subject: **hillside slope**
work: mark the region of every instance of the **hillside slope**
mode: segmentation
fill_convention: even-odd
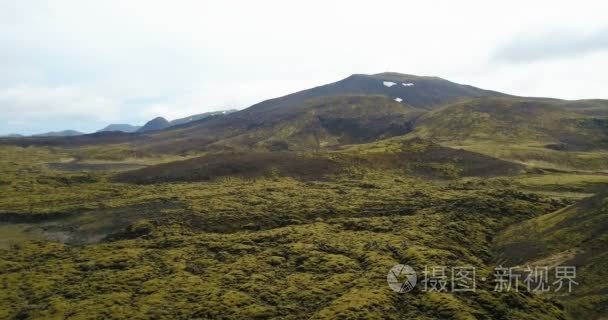
[[[584,114],[588,109],[569,107],[564,102],[530,98],[481,98],[458,103],[446,106],[426,114],[417,121],[415,134],[425,138],[431,138],[439,141],[462,142],[490,141],[513,142],[521,143],[526,142],[541,144],[553,144],[557,147],[570,150],[583,149],[599,149],[608,147],[608,119]]]
[[[174,126],[186,124],[194,121],[198,121],[209,117],[228,114],[231,113],[238,111],[239,110],[233,109],[227,109],[229,110],[224,110],[208,112],[193,115],[169,121],[170,126]]]
[[[496,250],[500,255],[500,259],[504,261],[509,265],[554,265],[577,266],[577,280],[579,284],[570,295],[557,296],[567,307],[567,311],[575,318],[599,318],[608,316],[608,284],[605,280],[608,275],[608,193],[604,192],[569,207],[549,214],[543,215],[510,227],[496,238]]]
[[[259,112],[252,109],[248,109],[223,116],[209,118],[170,130],[161,131],[150,136],[150,140],[143,143],[137,147],[154,152],[165,152],[174,153],[197,150],[246,150],[250,149],[275,150],[308,150],[354,143],[363,143],[407,133],[412,130],[413,120],[424,112],[421,110],[382,96],[337,96],[334,97],[311,99],[290,107]]]

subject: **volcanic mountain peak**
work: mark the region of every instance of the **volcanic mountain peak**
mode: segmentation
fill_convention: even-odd
[[[463,99],[479,97],[507,96],[506,94],[477,88],[472,86],[455,83],[438,77],[420,76],[390,72],[370,75],[362,74],[355,74],[336,82],[301,91],[295,93],[261,102],[251,107],[250,111],[259,112],[297,105],[308,99],[332,96],[349,95],[381,95],[392,99],[399,98],[411,105],[418,108],[431,109],[439,105]]]
[[[170,126],[170,125],[169,121],[162,117],[157,117],[149,121],[142,127],[137,131],[140,132],[145,132],[150,131],[161,130],[166,128]]]

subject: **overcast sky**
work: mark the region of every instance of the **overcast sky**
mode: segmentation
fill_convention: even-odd
[[[338,80],[354,73],[375,73],[391,71],[421,75],[435,75],[449,80],[518,95],[566,98],[608,98],[608,1],[491,1],[262,1],[202,1],[105,0],[93,1],[71,0],[0,0],[0,134],[17,133],[27,134],[66,129],[91,132],[111,123],[141,124],[157,115],[172,119],[197,113],[230,108],[244,108],[262,100]]]

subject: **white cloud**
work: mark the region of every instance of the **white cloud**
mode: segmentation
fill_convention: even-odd
[[[507,43],[497,48],[495,58],[500,61],[517,62],[533,62],[542,61],[559,58],[566,58],[579,56],[600,51],[608,51],[608,27],[592,31],[569,29],[557,28],[550,30],[543,30],[539,33],[526,33],[513,38]]]
[[[59,129],[68,124],[72,128],[86,128],[80,121],[107,122],[119,119],[120,109],[118,102],[110,98],[97,95],[75,87],[57,87],[53,88],[20,86],[0,90],[0,108],[2,112],[0,118],[12,127],[23,128],[30,133],[55,128]],[[40,129],[36,131],[36,124],[41,123]]]
[[[42,87],[16,87],[0,90],[0,105],[3,105],[2,110],[6,113],[14,115],[20,114],[26,117],[38,117],[45,118],[52,114],[57,114],[65,116],[92,116],[104,120],[111,120],[116,118],[118,113],[118,106],[110,99],[89,93],[77,88],[69,87],[46,88]],[[82,108],[87,105],[90,108]]]

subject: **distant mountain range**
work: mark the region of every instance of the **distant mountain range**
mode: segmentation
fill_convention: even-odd
[[[160,130],[170,127],[189,123],[190,122],[197,121],[212,116],[227,114],[237,111],[236,109],[231,109],[225,110],[211,112],[207,112],[169,121],[162,117],[157,117],[149,121],[142,126],[136,126],[128,124],[111,124],[104,128],[96,132],[118,131],[130,133],[131,132],[144,132]]]
[[[0,137],[7,138],[15,138],[24,137],[23,135],[19,134],[8,134],[4,135],[0,135]]]
[[[134,132],[141,128],[141,126],[136,126],[128,124],[110,124],[104,128],[97,131],[98,132],[118,131],[123,132],[128,132],[126,133]]]
[[[139,126],[128,124],[111,124],[97,131],[97,133],[104,132],[124,132],[126,133],[154,131],[164,129],[169,127],[181,125],[196,121],[212,116],[227,114],[237,111],[236,109],[228,109],[230,110],[225,110],[201,113],[182,118],[169,121],[162,117],[157,117],[149,121],[143,126]],[[30,135],[32,137],[66,137],[84,135],[87,133],[74,130],[65,130],[61,131],[56,131]],[[26,135],[16,134],[9,134],[5,135],[0,135],[0,137],[7,138],[15,138],[26,137]]]
[[[62,130],[64,131],[45,132],[47,133],[34,134],[29,137],[64,137],[75,136],[84,135],[85,133],[74,130]],[[19,134],[9,134],[5,135],[0,135],[0,137],[5,138],[18,138],[27,137],[27,136]]]
[[[35,134],[31,136],[38,137],[61,137],[76,136],[85,134],[85,133],[74,130],[65,130],[61,131],[49,132],[39,134]]]

